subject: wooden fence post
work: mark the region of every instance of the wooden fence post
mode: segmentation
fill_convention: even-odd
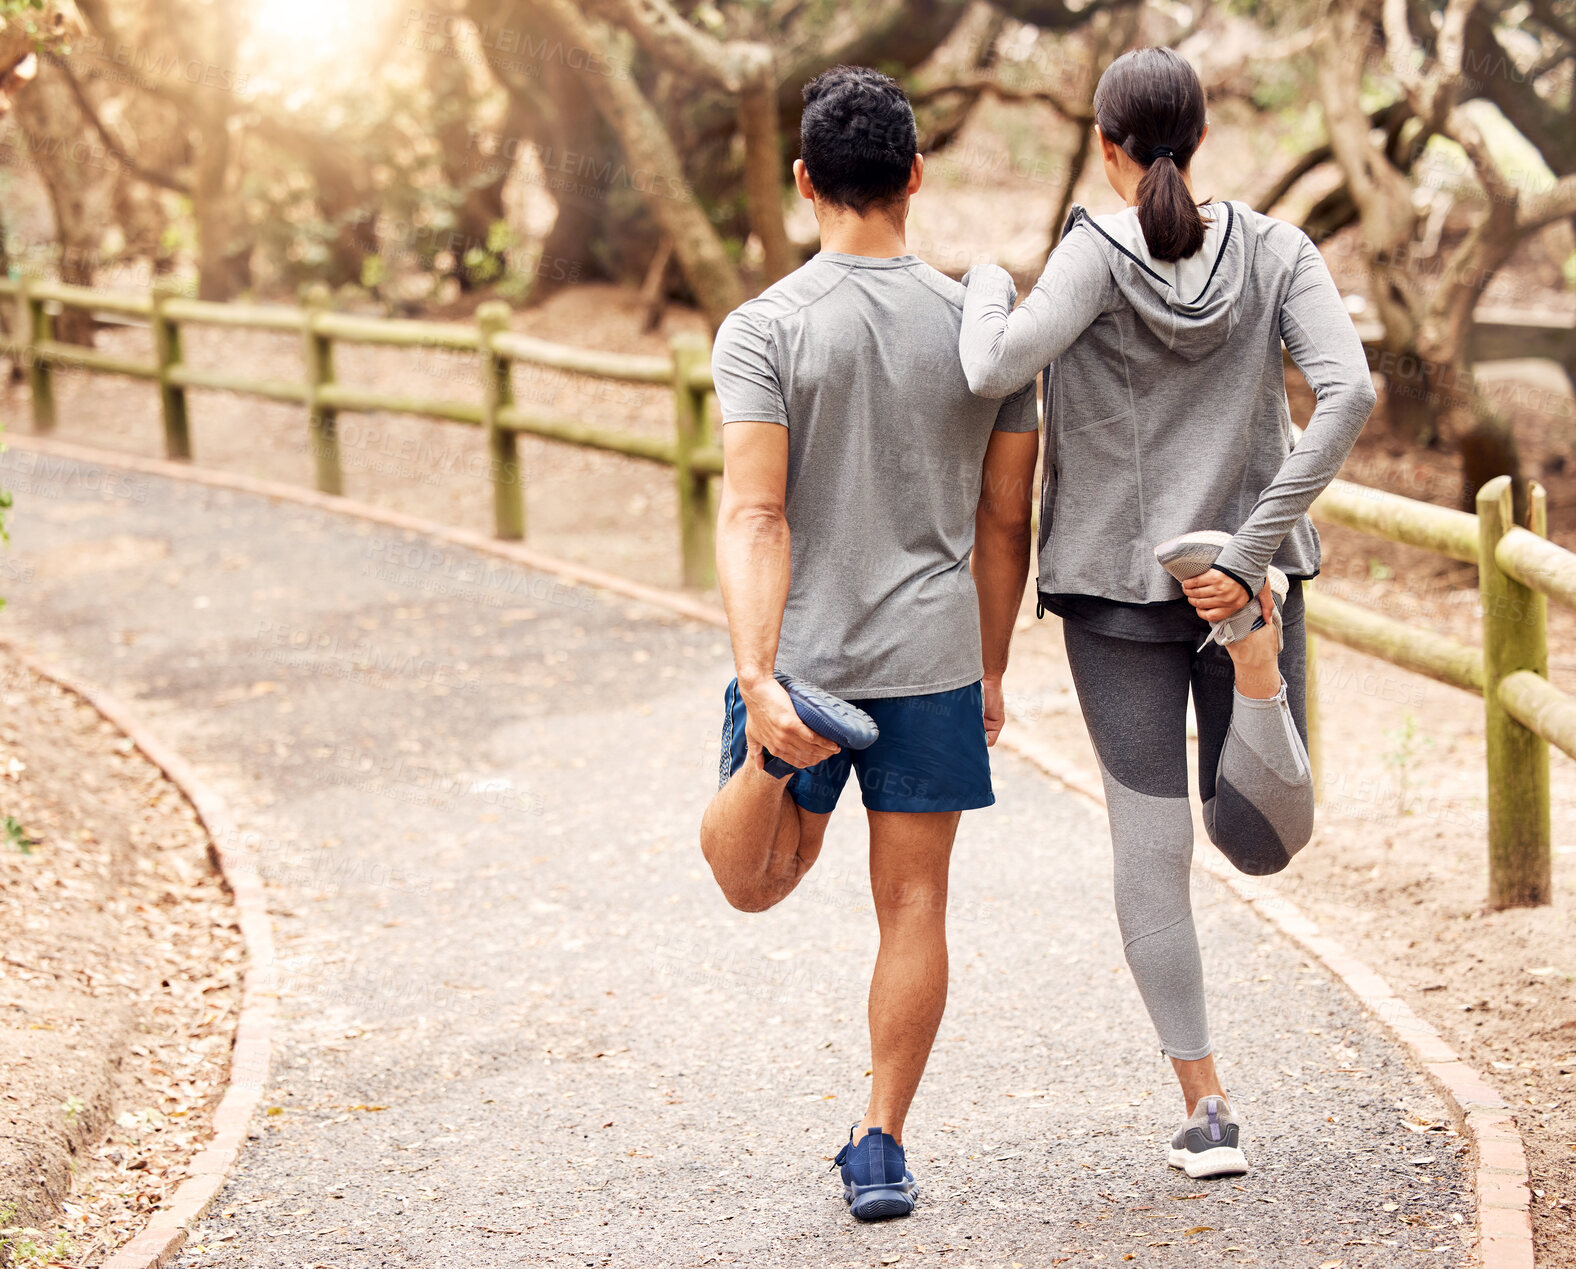
[[[677,335],[670,344],[674,370],[675,418],[675,466],[678,490],[684,586],[705,589],[713,586],[715,578],[715,508],[709,474],[693,469],[689,456],[710,443],[712,430],[705,392],[692,386],[692,373],[707,366],[710,351],[707,341],[699,335]]]
[[[179,325],[164,312],[168,300],[181,295],[181,287],[173,279],[161,278],[155,281],[152,291],[152,332],[158,379],[167,459],[189,461],[192,457],[186,391],[183,386],[171,381],[170,371],[183,363],[182,343]]]
[[[1500,539],[1515,525],[1510,477],[1500,475],[1483,486],[1477,495],[1480,540],[1479,585],[1482,608],[1485,723],[1488,781],[1490,907],[1545,905],[1552,901],[1549,762],[1547,742],[1506,713],[1499,696],[1500,683],[1509,674],[1526,669],[1547,678],[1546,598],[1503,573],[1494,557]],[[1545,491],[1534,483],[1529,491],[1529,528],[1540,536],[1546,536]]]
[[[55,430],[56,413],[51,366],[38,354],[37,345],[53,339],[53,321],[42,300],[32,295],[28,280],[24,278],[19,284],[17,293],[19,324],[18,338],[27,368],[34,432],[43,433]]]
[[[507,540],[524,539],[526,526],[522,475],[519,462],[517,432],[499,425],[499,410],[513,405],[512,363],[491,347],[492,336],[509,328],[511,309],[503,301],[490,301],[478,307],[476,316],[483,375],[483,419],[488,441],[496,537]]]
[[[310,443],[314,464],[316,489],[335,495],[343,494],[343,479],[337,428],[337,410],[321,402],[319,389],[334,384],[332,339],[315,331],[315,317],[329,308],[329,291],[323,283],[313,283],[304,297],[303,354],[306,377]]]

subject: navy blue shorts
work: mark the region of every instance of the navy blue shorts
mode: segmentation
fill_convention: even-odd
[[[874,718],[881,734],[875,743],[863,751],[840,750],[837,754],[788,778],[788,793],[804,811],[828,815],[834,808],[852,772],[857,772],[863,803],[870,810],[896,812],[950,812],[982,808],[994,804],[987,743],[983,723],[982,686],[978,683],[934,694],[850,701]],[[747,756],[746,705],[735,680],[726,687],[719,788],[745,763]]]

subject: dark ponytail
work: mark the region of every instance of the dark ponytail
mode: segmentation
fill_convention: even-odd
[[[1149,252],[1157,260],[1174,261],[1194,255],[1204,244],[1205,224],[1182,178],[1201,140],[1207,123],[1204,90],[1192,66],[1172,49],[1156,47],[1133,50],[1115,60],[1100,78],[1094,97],[1094,110],[1102,135],[1146,169],[1137,189],[1137,215]]]

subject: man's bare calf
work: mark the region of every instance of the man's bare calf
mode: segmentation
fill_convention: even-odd
[[[787,793],[788,780],[767,775],[762,766],[759,747],[751,743],[748,758],[712,800],[704,814],[701,829],[701,849],[728,903],[743,912],[761,912],[777,904],[794,889],[819,855],[830,815],[804,812]]]

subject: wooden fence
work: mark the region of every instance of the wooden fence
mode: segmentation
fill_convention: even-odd
[[[1527,526],[1515,524],[1510,478],[1501,475],[1484,486],[1477,495],[1475,516],[1343,481],[1335,481],[1313,506],[1314,516],[1386,539],[1477,565],[1482,616],[1482,645],[1472,646],[1309,588],[1306,593],[1309,630],[1401,667],[1482,696],[1486,737],[1490,904],[1495,907],[1536,905],[1552,902],[1549,743],[1576,757],[1576,699],[1549,684],[1546,636],[1547,598],[1576,608],[1576,556],[1547,540],[1545,494],[1535,482],[1529,490]]]
[[[704,588],[714,582],[714,478],[722,473],[722,454],[711,425],[709,345],[701,335],[674,338],[668,356],[605,353],[554,343],[508,330],[510,309],[500,301],[480,305],[473,324],[388,319],[332,312],[325,289],[314,289],[301,307],[205,302],[156,285],[151,294],[117,294],[51,282],[0,279],[0,297],[14,297],[20,325],[10,351],[27,369],[35,431],[47,434],[55,423],[54,371],[61,366],[148,380],[158,385],[167,458],[192,459],[187,390],[212,389],[305,405],[316,488],[335,495],[344,492],[337,417],[343,411],[387,412],[422,416],[483,428],[487,437],[496,535],[521,540],[526,532],[526,505],[516,449],[521,433],[673,467],[677,483],[684,584]],[[609,380],[671,387],[674,400],[674,433],[670,439],[596,428],[516,400],[511,369],[517,363]],[[483,358],[480,399],[468,401],[417,398],[343,384],[336,379],[333,353],[336,342],[468,352]],[[193,324],[294,333],[302,339],[303,379],[277,380],[191,366],[183,359],[182,328]],[[54,311],[60,307],[146,320],[153,331],[153,360],[146,363],[54,339]]]
[[[703,588],[713,583],[715,510],[711,483],[723,468],[706,398],[712,391],[708,344],[701,336],[675,338],[667,357],[604,353],[557,344],[509,331],[509,306],[495,302],[480,305],[473,325],[380,318],[333,313],[321,287],[301,307],[202,302],[157,286],[150,295],[111,294],[63,284],[0,279],[0,296],[15,297],[21,326],[10,350],[27,368],[35,430],[47,433],[55,422],[52,371],[63,365],[148,380],[158,384],[168,458],[192,458],[186,393],[190,388],[215,389],[305,405],[318,489],[338,495],[343,487],[336,419],[341,411],[380,411],[424,416],[484,428],[488,439],[496,534],[514,540],[525,535],[526,511],[516,454],[520,433],[672,466],[677,480],[684,584]],[[1576,700],[1547,682],[1546,598],[1576,607],[1576,556],[1547,541],[1544,490],[1532,486],[1527,527],[1514,524],[1509,479],[1502,476],[1483,487],[1474,516],[1344,481],[1335,481],[1314,506],[1314,515],[1380,537],[1478,565],[1483,639],[1477,648],[1308,588],[1307,619],[1310,631],[1401,667],[1482,695],[1486,711],[1490,902],[1495,906],[1543,904],[1552,900],[1548,744],[1576,757]],[[672,440],[599,429],[517,402],[511,374],[516,363],[619,381],[669,386],[675,399]],[[336,342],[471,352],[485,359],[480,401],[414,398],[339,384],[332,354]],[[187,366],[182,353],[181,327],[192,324],[292,332],[302,339],[303,380],[273,380]],[[52,310],[61,306],[146,320],[152,327],[154,360],[145,363],[54,340]],[[1480,323],[1476,346],[1480,361],[1525,356],[1568,359],[1576,336],[1565,319],[1549,322],[1508,315]],[[1310,719],[1317,765],[1317,697],[1310,693]]]

